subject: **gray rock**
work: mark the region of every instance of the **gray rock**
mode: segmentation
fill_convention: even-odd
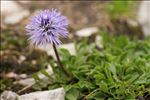
[[[150,35],[150,1],[142,1],[140,5],[139,11],[138,14],[138,20],[142,27],[142,29],[144,33],[145,37],[146,36]]]
[[[62,48],[67,49],[70,53],[71,55],[75,55],[76,54],[75,45],[74,43],[69,43],[67,44],[63,44],[59,46],[58,47],[58,48]],[[48,55],[51,55],[55,60],[56,58],[52,45],[48,45],[46,46],[42,46],[36,47],[39,49],[47,52]]]
[[[95,33],[99,31],[100,30],[96,27],[87,27],[89,28],[84,28],[80,30],[78,30],[75,34],[80,37],[88,37]]]
[[[23,9],[20,5],[15,2],[17,1],[2,1],[1,3],[2,7],[1,5],[1,10],[2,18],[3,18],[2,22],[5,24],[13,25],[18,23],[24,18],[28,16],[29,16],[30,12],[26,9]]]
[[[103,48],[102,41],[102,37],[98,35],[99,36],[96,36],[95,42],[98,48]]]
[[[14,92],[10,91],[4,91],[1,96],[0,99],[1,100],[64,100],[65,96],[65,92],[63,88],[59,88],[57,89],[45,91],[41,91],[33,92],[28,94],[20,95],[20,96]]]
[[[19,96],[18,100],[64,100],[65,94],[65,92],[63,88],[58,88],[58,89],[46,91],[40,91],[27,94],[26,94]]]
[[[14,92],[10,91],[5,91],[1,94],[0,99],[1,100],[17,100],[17,99],[19,95]]]

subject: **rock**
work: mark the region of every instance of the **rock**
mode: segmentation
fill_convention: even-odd
[[[89,28],[84,28],[76,32],[75,34],[80,37],[88,37],[95,33],[99,31],[100,30],[96,27],[87,27]]]
[[[139,8],[138,16],[138,20],[141,26],[142,26],[142,30],[143,30],[145,36],[146,36],[150,35],[150,15],[149,17],[150,11],[150,1],[142,1]]]
[[[6,15],[14,13],[14,12],[18,12],[20,8],[21,10],[21,7],[14,1],[3,1],[5,0],[1,1],[1,10],[2,14]]]
[[[96,36],[95,42],[97,47],[99,48],[103,48],[102,41],[102,37],[98,35],[99,36]]]
[[[14,82],[14,84],[19,84],[25,86],[31,86],[35,84],[36,83],[34,79],[35,78],[28,78],[26,79],[25,79]]]
[[[58,48],[62,48],[67,49],[70,53],[71,55],[75,55],[76,54],[75,45],[74,43],[67,43],[69,44],[65,44],[58,46]],[[39,49],[47,52],[48,55],[51,55],[55,60],[56,58],[52,45],[47,45],[49,46],[42,46],[36,47]]]
[[[69,51],[71,55],[75,55],[76,54],[75,45],[74,43],[70,43],[61,45],[60,46],[59,48],[63,48],[68,50]]]
[[[24,79],[17,81],[15,81],[14,84],[19,84],[25,86],[31,86],[35,84],[36,83],[34,78],[26,78],[28,79]],[[49,77],[47,77],[41,73],[40,74],[39,72],[38,77],[44,81],[47,81],[47,83],[49,79],[47,78]],[[54,74],[53,73],[52,69],[50,65],[48,65],[48,69],[47,67],[46,72],[50,75]]]
[[[17,74],[13,72],[10,72],[4,75],[6,76],[4,77],[8,78],[21,79],[23,79],[27,77],[27,75],[25,74]]]
[[[18,60],[18,64],[19,62],[21,64],[25,59],[26,61],[26,57],[22,55],[20,55]]]
[[[138,22],[136,20],[128,19],[127,18],[127,22],[130,26],[134,27],[138,27]]]
[[[64,100],[65,96],[65,92],[64,88],[57,88],[57,89],[45,91],[32,92],[32,93],[21,95],[20,96],[16,93],[11,91],[4,91],[1,95],[0,100]]]
[[[65,92],[63,88],[57,88],[59,89],[44,91],[40,91],[27,94],[22,95],[18,97],[18,100],[64,100],[65,96]]]
[[[29,15],[29,12],[26,10],[22,10],[22,11],[14,13],[9,16],[7,16],[4,20],[5,25],[6,24],[10,24],[11,25],[19,23],[21,20]]]
[[[49,46],[38,46],[37,48],[43,51],[46,51],[49,56],[51,56],[56,60],[55,54],[53,48],[53,46],[51,45],[47,45]]]
[[[17,99],[19,95],[14,92],[10,91],[5,91],[1,94],[0,99],[1,100],[17,100]]]
[[[2,4],[1,9],[1,13],[4,18],[2,19],[4,19],[3,23],[6,24],[13,25],[18,23],[24,18],[28,16],[29,16],[29,11],[25,9],[24,9],[19,5],[15,2],[17,1],[1,1],[1,6]]]

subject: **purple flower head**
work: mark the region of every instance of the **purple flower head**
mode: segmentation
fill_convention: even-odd
[[[37,46],[38,45],[45,45],[51,43],[57,45],[61,44],[61,40],[60,42],[59,37],[66,37],[68,36],[68,32],[67,28],[68,26],[68,22],[66,17],[61,15],[62,14],[55,9],[51,9],[53,10],[47,10],[41,11],[36,15],[32,17],[30,22],[26,27],[27,35],[29,36],[29,40],[32,41],[30,42]]]

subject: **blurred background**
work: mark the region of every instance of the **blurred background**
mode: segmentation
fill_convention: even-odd
[[[67,16],[69,20],[70,25],[69,26],[69,30],[70,32],[69,37],[66,41],[62,39],[63,43],[62,48],[68,49],[71,54],[75,54],[74,43],[79,40],[83,37],[85,38],[89,38],[89,41],[93,42],[100,41],[102,37],[97,37],[97,33],[103,31],[112,34],[116,35],[125,34],[129,36],[130,38],[135,37],[142,39],[150,35],[150,1],[125,1],[127,0],[121,1],[31,1],[19,0],[15,1],[15,0],[6,1],[2,0],[1,3],[1,46],[0,50],[1,60],[0,75],[1,81],[0,83],[1,87],[0,92],[3,92],[5,90],[12,90],[16,92],[22,88],[21,85],[26,83],[22,83],[19,85],[15,85],[14,82],[19,82],[20,80],[27,79],[33,73],[48,65],[48,61],[54,56],[53,49],[52,51],[51,46],[47,47],[36,47],[34,48],[30,46],[27,40],[25,29],[25,25],[29,22],[29,17],[39,10],[55,8],[61,11],[63,15]],[[97,45],[101,46],[100,44]]]

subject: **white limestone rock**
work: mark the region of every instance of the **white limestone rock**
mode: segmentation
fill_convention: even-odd
[[[102,48],[103,48],[102,41],[102,37],[98,35],[99,36],[96,36],[95,42],[97,46],[97,47]]]
[[[5,91],[1,94],[0,99],[1,100],[17,100],[17,99],[19,95],[14,92],[10,91]]]
[[[12,25],[19,23],[22,19],[28,16],[30,15],[28,14],[30,14],[28,10],[24,9],[18,4],[17,5],[16,1],[11,0],[13,1],[6,1],[2,0],[1,3],[1,12],[3,20],[2,22],[5,24]]]
[[[80,37],[88,37],[95,33],[99,31],[100,30],[96,27],[87,27],[89,28],[84,28],[76,32],[75,34]]]
[[[1,94],[0,99],[1,100],[64,100],[65,96],[65,92],[64,88],[56,88],[58,89],[43,91],[39,91],[26,94],[22,95],[19,96],[17,93],[10,91],[5,91]]]
[[[59,88],[57,89],[45,91],[40,91],[27,94],[22,95],[18,97],[18,100],[64,100],[65,96],[65,92],[63,88]]]
[[[67,43],[69,44],[64,44],[59,46],[59,48],[63,48],[68,50],[69,51],[71,55],[75,55],[76,54],[75,45],[74,43]]]
[[[150,34],[150,1],[142,1],[139,8],[138,16],[138,20],[141,26],[142,26],[142,30],[143,30],[145,36],[149,36]]]
[[[76,54],[75,45],[74,43],[69,43],[67,44],[63,44],[57,47],[58,48],[63,48],[68,50],[71,55],[75,55]],[[46,46],[42,46],[36,47],[39,49],[47,52],[48,55],[51,55],[55,60],[56,58],[52,45],[48,45]]]

